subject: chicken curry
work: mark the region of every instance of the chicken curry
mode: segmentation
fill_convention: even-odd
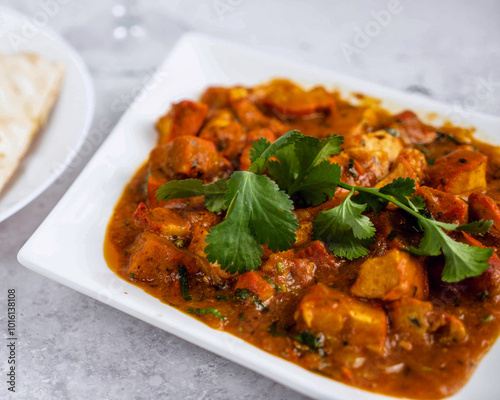
[[[164,302],[194,316],[211,327],[229,332],[272,354],[345,384],[388,395],[424,399],[449,397],[465,384],[480,360],[497,339],[500,328],[500,261],[496,253],[500,240],[500,149],[474,139],[471,131],[446,124],[438,128],[423,123],[410,109],[394,115],[380,107],[379,101],[359,95],[348,101],[320,86],[307,90],[287,80],[275,80],[255,87],[209,87],[198,101],[182,100],[157,121],[158,141],[146,162],[127,185],[110,221],[104,246],[107,263],[116,274]]]

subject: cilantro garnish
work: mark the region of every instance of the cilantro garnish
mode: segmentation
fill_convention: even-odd
[[[421,197],[415,195],[415,180],[408,178],[399,178],[379,189],[354,186],[340,181],[341,169],[339,165],[330,163],[329,158],[339,152],[344,138],[335,135],[322,140],[303,135],[295,129],[282,136],[272,144],[263,138],[255,142],[251,151],[252,164],[248,171],[235,171],[228,180],[221,180],[205,185],[201,180],[191,179],[169,182],[157,190],[158,200],[167,200],[205,195],[206,208],[215,212],[227,209],[225,220],[211,229],[206,239],[208,244],[205,250],[209,261],[219,263],[221,268],[233,273],[257,269],[261,263],[262,245],[266,245],[273,251],[283,251],[290,248],[295,239],[298,222],[291,210],[294,206],[292,199],[299,204],[318,205],[333,197],[338,186],[350,192],[339,206],[319,213],[313,222],[314,237],[327,243],[330,251],[339,256],[351,259],[367,255],[375,235],[375,229],[369,218],[362,213],[371,209],[377,213],[391,202],[411,215],[417,220],[423,236],[418,247],[406,249],[414,254],[433,256],[443,254],[445,258],[445,266],[442,275],[443,281],[452,282],[479,275],[486,270],[493,249],[477,247],[454,241],[445,231],[457,230],[480,234],[486,232],[492,225],[492,221],[478,221],[460,226],[436,221],[430,216]]]
[[[224,320],[226,317],[216,309],[214,308],[188,308],[186,311],[191,314],[196,315],[212,314],[213,315],[222,320]]]

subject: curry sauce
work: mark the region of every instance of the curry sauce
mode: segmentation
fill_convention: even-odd
[[[472,131],[447,125],[438,128],[423,124],[412,110],[393,115],[380,107],[378,102],[360,95],[356,102],[349,102],[319,86],[307,91],[287,80],[277,80],[255,87],[207,88],[198,101],[181,101],[157,122],[158,144],[125,188],[109,223],[103,251],[109,266],[119,276],[167,304],[189,314],[213,328],[229,332],[266,351],[322,375],[356,387],[393,396],[424,399],[441,398],[454,394],[466,383],[480,360],[493,344],[500,332],[500,260],[496,254],[500,238],[500,160],[497,148],[473,139]],[[225,211],[214,213],[207,210],[202,197],[161,201],[154,195],[160,186],[172,180],[197,178],[209,183],[249,168],[252,144],[260,137],[272,142],[292,128],[321,139],[336,134],[344,136],[342,151],[329,160],[341,166],[343,182],[363,187],[380,187],[398,177],[409,177],[417,181],[417,193],[424,199],[429,214],[438,221],[461,224],[481,219],[494,221],[491,230],[483,235],[452,232],[453,239],[474,246],[495,248],[487,270],[479,276],[454,283],[442,282],[443,256],[416,257],[404,250],[417,245],[422,235],[412,218],[396,207],[389,206],[378,213],[366,212],[376,229],[376,238],[367,256],[352,260],[333,255],[324,242],[312,239],[312,221],[320,212],[340,205],[348,191],[338,188],[333,198],[318,206],[308,208],[297,202],[293,211],[300,225],[290,250],[274,253],[265,246],[260,269],[232,275],[205,257],[205,239],[211,228],[224,220]]]

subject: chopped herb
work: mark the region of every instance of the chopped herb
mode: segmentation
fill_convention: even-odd
[[[397,232],[394,230],[392,230],[389,234],[387,238],[388,241],[391,241],[395,239],[397,235]]]
[[[192,298],[188,291],[188,283],[186,267],[184,265],[180,265],[178,269],[180,288],[181,286],[181,292],[184,299],[184,300],[188,300],[186,301],[192,300]]]
[[[395,129],[389,128],[383,130],[385,130],[385,131],[394,137],[398,138],[399,136],[398,132]]]
[[[135,280],[135,276],[134,271],[131,271],[130,274],[130,278],[133,280]]]
[[[174,241],[174,243],[177,247],[181,248],[184,247],[184,243],[185,244],[183,240],[182,239],[178,239]]]
[[[461,145],[462,143],[456,139],[454,135],[445,133],[443,132],[437,131],[438,136],[437,140],[441,141],[444,140],[448,140],[457,145]]]
[[[428,159],[427,162],[429,166],[433,166],[435,162],[435,158],[430,158],[432,159]]]
[[[324,339],[321,335],[316,336],[316,335],[307,330],[296,336],[293,338],[298,341],[298,342],[307,346],[311,349],[316,350],[317,350],[322,347]]]
[[[274,337],[281,336],[280,332],[278,330],[278,323],[279,322],[275,321],[273,323],[269,325],[267,331]]]
[[[273,281],[268,277],[264,277],[264,279],[274,287],[277,292],[280,292],[281,290],[280,286],[279,286]]]
[[[494,318],[494,316],[490,314],[487,315],[481,318],[481,320],[483,323],[487,323],[492,321]]]
[[[354,159],[352,158],[349,159],[348,169],[351,174],[351,175],[353,178],[357,178],[357,174],[355,169],[354,168]]]
[[[412,317],[409,317],[409,321],[418,327],[421,327],[420,321],[416,318]]]
[[[236,298],[244,300],[247,299],[250,293],[247,289],[236,289],[235,294],[235,296]]]
[[[284,272],[283,268],[283,264],[282,262],[278,262],[276,265],[277,268],[280,273],[283,273]]]
[[[435,370],[431,367],[427,366],[423,366],[422,369],[422,371],[427,372],[432,372]]]
[[[491,296],[490,297],[490,292],[487,290],[483,291],[480,295],[480,300],[483,301],[490,298]]]
[[[461,163],[465,163],[463,164],[467,163],[467,159],[463,158],[460,158],[459,161]]]
[[[217,300],[223,301],[227,301],[228,299],[228,297],[223,295],[216,295],[213,297]]]
[[[213,315],[218,318],[222,320],[224,320],[226,317],[220,313],[217,309],[213,308],[209,308],[203,309],[205,308],[188,308],[186,311],[191,314],[196,315],[212,314]]]

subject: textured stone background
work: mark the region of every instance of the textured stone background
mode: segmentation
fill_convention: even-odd
[[[387,9],[387,2],[363,0],[354,2],[326,1],[215,0],[199,1],[143,1],[149,7],[161,8],[169,17],[164,46],[165,55],[182,32],[198,31],[222,37],[294,60],[302,61],[403,90],[419,91],[461,108],[500,115],[500,1],[400,1],[402,9],[363,49],[347,59],[341,46],[352,45],[357,29],[369,29],[375,18],[371,13]],[[17,393],[13,397],[21,399],[145,399],[149,398],[190,399],[300,399],[304,397],[277,383],[38,275],[22,267],[16,260],[18,250],[59,200],[89,159],[89,155],[27,207],[0,224],[0,305],[4,304],[7,288],[16,288],[18,299],[19,332]],[[104,78],[94,74],[97,97],[97,104],[94,127],[105,118],[115,123],[122,113],[111,106],[116,99],[128,94],[141,83],[141,78]],[[110,8],[111,0],[65,0],[58,13],[49,19],[49,26],[67,36],[73,27]],[[0,5],[7,5],[31,15],[41,10],[44,3],[58,0],[0,0]],[[492,82],[488,97],[478,99],[475,93],[483,78]],[[86,34],[69,37],[76,46],[85,46]],[[6,348],[0,345],[0,364],[3,377],[5,370]],[[4,305],[0,309],[0,330],[5,324]],[[0,384],[0,398],[7,398],[2,384]]]

